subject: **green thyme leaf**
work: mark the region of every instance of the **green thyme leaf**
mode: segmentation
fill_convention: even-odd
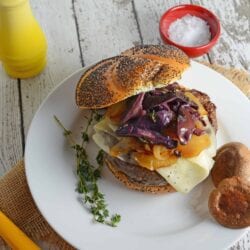
[[[98,154],[96,158],[96,160],[99,166],[103,166],[104,162],[104,151],[103,150],[99,150]]]
[[[149,115],[149,116],[154,123],[156,122],[156,114],[155,110],[153,110],[147,114]]]
[[[114,227],[120,222],[121,216],[117,214],[110,216],[109,211],[106,204],[104,194],[100,192],[97,184],[97,180],[101,177],[101,170],[104,164],[104,151],[100,150],[96,156],[96,160],[98,167],[94,166],[89,162],[85,147],[89,140],[88,130],[93,121],[93,116],[95,120],[101,119],[102,116],[95,111],[92,111],[90,116],[88,120],[86,128],[82,131],[81,136],[82,141],[81,144],[76,143],[72,135],[71,131],[66,129],[58,118],[55,115],[54,117],[58,125],[63,129],[64,135],[69,141],[71,146],[75,153],[76,161],[76,172],[78,177],[78,181],[76,189],[77,192],[82,195],[82,200],[86,206],[93,215],[93,219],[98,222]]]
[[[86,132],[82,132],[82,140],[85,142],[89,142],[89,137],[87,133]]]
[[[94,117],[95,121],[99,122],[102,118],[103,116],[103,115],[99,113],[95,110],[93,110],[94,114]]]
[[[117,225],[121,220],[121,216],[118,214],[116,214],[112,216],[111,219],[111,225],[112,227],[116,227]]]

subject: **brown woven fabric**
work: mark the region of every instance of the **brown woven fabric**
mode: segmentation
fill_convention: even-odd
[[[20,161],[15,167],[3,177],[0,180],[0,210],[2,211],[33,240],[38,243],[45,242],[49,249],[74,249],[58,235],[55,232],[49,225],[42,216],[33,201],[26,181],[23,161]],[[219,72],[233,82],[250,98],[250,75],[243,71],[234,69],[227,69],[217,65],[207,65]],[[2,245],[4,244],[0,239],[0,249],[8,249]]]

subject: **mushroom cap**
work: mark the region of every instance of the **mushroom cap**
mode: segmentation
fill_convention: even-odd
[[[233,228],[242,228],[250,226],[250,183],[238,176],[233,177],[224,179],[218,186],[218,188],[211,192],[208,203],[209,210],[211,214],[217,222],[226,227]]]
[[[250,183],[250,152],[248,148],[243,144],[239,142],[232,142],[224,145],[218,150],[216,155],[215,158],[215,162],[211,172],[212,179],[215,186],[217,187],[222,180],[229,177],[238,176],[246,180]]]

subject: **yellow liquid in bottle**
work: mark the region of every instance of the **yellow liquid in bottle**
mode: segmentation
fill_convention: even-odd
[[[35,76],[41,72],[46,64],[46,59],[47,43],[44,34],[32,13],[28,0],[0,0],[0,59],[2,62],[4,68],[9,75],[15,78],[26,78]]]

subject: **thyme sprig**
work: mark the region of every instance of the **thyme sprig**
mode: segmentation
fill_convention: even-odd
[[[115,214],[111,216],[107,207],[107,203],[105,201],[104,194],[100,192],[98,187],[97,182],[101,175],[101,170],[104,164],[104,151],[101,149],[96,157],[96,160],[98,167],[93,166],[88,160],[88,156],[86,150],[86,146],[89,141],[88,131],[93,121],[94,120],[99,121],[102,116],[96,111],[92,111],[88,119],[87,124],[85,128],[81,133],[81,138],[82,140],[80,144],[76,143],[70,130],[66,129],[59,119],[55,115],[54,118],[58,125],[62,128],[64,136],[68,139],[70,146],[74,149],[75,153],[76,161],[76,170],[78,178],[78,182],[77,186],[76,191],[82,195],[82,200],[86,206],[93,215],[94,221],[98,222],[114,227],[120,222],[121,218],[120,214]]]

